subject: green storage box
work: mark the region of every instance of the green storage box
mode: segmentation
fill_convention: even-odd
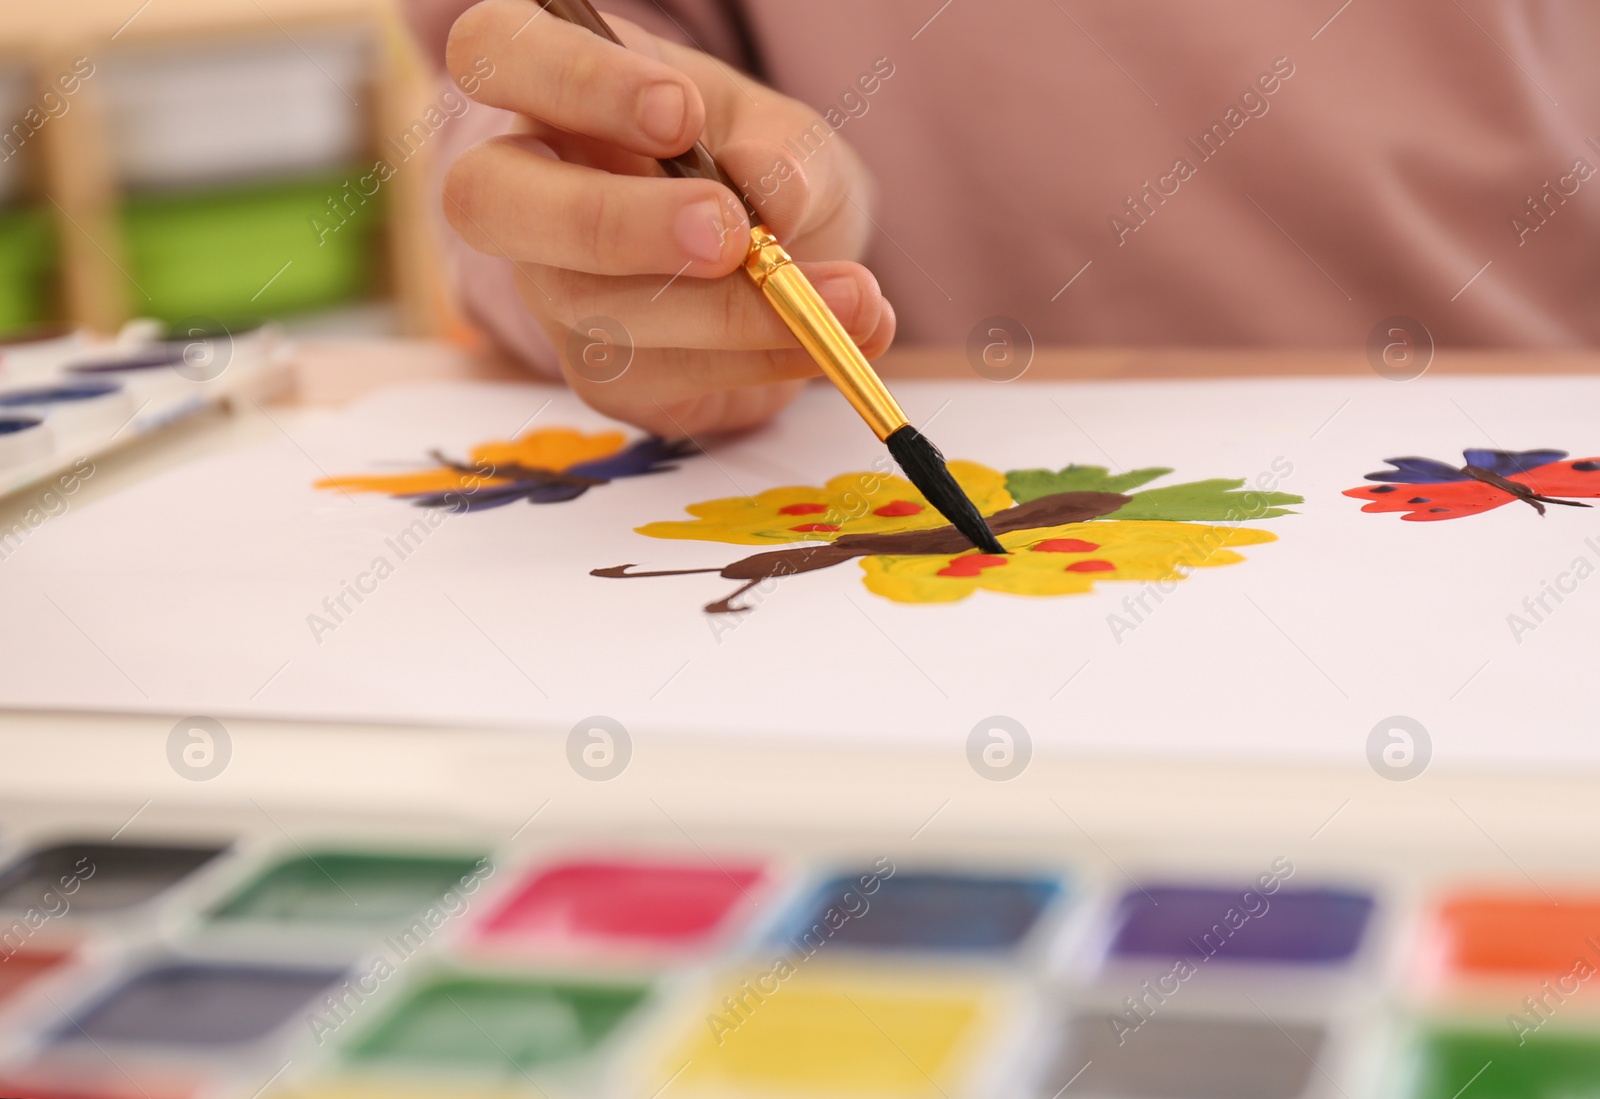
[[[43,325],[50,317],[58,260],[52,223],[46,211],[32,207],[19,207],[0,211],[0,338],[12,335]]]
[[[129,289],[133,313],[176,323],[204,316],[230,326],[328,307],[367,296],[373,289],[377,265],[374,232],[381,224],[382,189],[362,203],[355,187],[364,170],[355,168],[337,174],[224,189],[130,196],[123,209],[128,271],[136,286]]]

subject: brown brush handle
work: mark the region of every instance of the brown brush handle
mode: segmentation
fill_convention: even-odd
[[[715,160],[701,142],[697,141],[689,151],[676,157],[659,159],[658,162],[666,173],[675,178],[699,178],[721,183],[738,196],[753,227],[760,222],[761,217],[749,199]],[[537,0],[543,9],[563,20],[584,28],[620,46],[622,42],[588,0]]]

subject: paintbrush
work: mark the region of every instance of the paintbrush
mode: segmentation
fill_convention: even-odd
[[[959,532],[986,554],[1006,553],[976,507],[948,471],[942,452],[916,429],[830,309],[761,218],[749,199],[698,140],[689,152],[658,163],[672,177],[706,179],[721,183],[740,198],[751,224],[751,244],[743,268],[795,337],[881,440],[908,479]],[[548,12],[622,46],[622,42],[587,0],[535,0]]]

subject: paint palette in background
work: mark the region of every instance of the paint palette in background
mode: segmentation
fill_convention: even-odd
[[[1415,1032],[1413,1055],[1406,1067],[1417,1099],[1452,1099],[1471,1080],[1470,1095],[1484,1099],[1515,1099],[1589,1095],[1600,1091],[1600,930],[1600,890],[1567,888],[1546,893],[1527,884],[1515,889],[1468,888],[1436,900],[1423,915],[1422,947],[1412,960],[1418,999],[1436,1009],[1436,1016]]]
[[[766,875],[760,866],[611,859],[564,862],[541,871],[503,901],[481,926],[479,942],[491,950],[518,950],[557,955],[572,953],[618,954],[700,951],[743,921],[758,904],[754,895],[763,891]]]
[[[1006,1046],[1006,1024],[1016,1022],[1007,994],[1011,982],[998,978],[987,981],[956,973],[943,977],[920,969],[884,972],[819,963],[788,977],[764,998],[744,979],[714,989],[685,1013],[686,1038],[642,1078],[636,1090],[645,1095],[671,1078],[671,1091],[681,1096],[871,1095],[927,1099],[980,1093],[1001,1068],[998,1055]]]
[[[406,923],[481,870],[486,860],[474,857],[325,850],[297,853],[270,867],[208,913],[213,924],[252,923],[286,931],[298,927],[355,927],[378,931]]]
[[[1136,879],[1018,859],[1019,845],[913,866],[840,854],[803,835],[737,850],[523,847],[372,844],[323,835],[311,845],[242,829],[236,836],[89,844],[46,839],[12,850],[0,872],[0,1082],[0,1094],[52,1099],[373,1099],[393,1097],[566,1096],[786,1099],[1310,1099],[1362,1095],[1404,1098],[1571,1099],[1600,1085],[1600,1003],[1586,1007],[1587,981],[1600,974],[1600,890],[1574,888],[1556,897],[1437,885],[1421,909],[1380,881],[1319,877],[1283,862],[1268,875],[1171,876],[1178,866],[1130,866]],[[69,901],[35,926],[24,914],[69,882]]]
[[[1073,1017],[1066,1028],[1067,1038],[1045,1078],[1046,1096],[1067,1089],[1085,1096],[1111,1096],[1146,1099],[1295,1099],[1312,1094],[1319,1063],[1326,1056],[1327,1029],[1321,1025],[1252,1016],[1180,1015],[1152,1019],[1138,1030],[1136,1039],[1126,1039],[1106,1025],[1104,1014],[1084,1014]]]
[[[879,873],[837,876],[819,886],[806,902],[794,909],[791,920],[778,933],[791,943],[820,937],[843,947],[889,951],[920,951],[1002,955],[1017,950],[1036,928],[1047,909],[1062,893],[1062,883],[1054,878],[1004,877],[940,873],[901,873],[886,877]],[[871,919],[856,918],[871,912]]]
[[[196,1099],[195,1087],[188,1081],[170,1081],[141,1080],[138,1084],[130,1083],[127,1079],[108,1072],[104,1074],[89,1074],[75,1081],[65,1081],[59,1078],[41,1080],[25,1076],[0,1078],[0,1095],[24,1097],[28,1099]]]
[[[98,1052],[125,1046],[156,1048],[190,1047],[203,1050],[231,1049],[259,1042],[286,1025],[342,975],[338,970],[179,961],[165,961],[138,968],[101,997],[68,1014],[48,1040],[52,1047],[92,1046]]]
[[[195,332],[182,339],[162,339],[159,325],[136,321],[114,342],[98,341],[81,332],[27,343],[0,344],[0,497],[37,483],[61,494],[74,492],[98,455],[187,417],[231,401],[266,396],[287,377],[286,349],[275,328],[267,327],[237,334]]]
[[[517,976],[456,970],[434,973],[405,995],[377,1024],[349,1046],[344,1057],[349,1064],[382,1070],[404,1071],[531,1072],[590,1056],[644,1001],[650,991],[646,985],[609,985],[542,977]]]
[[[1522,1040],[1503,1026],[1468,1029],[1445,1028],[1428,1034],[1416,1056],[1411,1094],[1416,1099],[1463,1099],[1466,1094],[1478,1099],[1566,1099],[1594,1095],[1600,1086],[1600,1028],[1583,1033],[1551,1033]]]
[[[46,975],[58,970],[69,961],[72,956],[70,951],[62,949],[28,949],[24,948],[8,954],[0,968],[0,1005]]]
[[[1533,891],[1521,894],[1489,893],[1463,893],[1440,905],[1433,914],[1435,951],[1425,962],[1434,981],[1440,984],[1507,981],[1581,972],[1586,968],[1600,975],[1600,893],[1545,896]]]
[[[0,914],[37,910],[51,915],[63,907],[79,914],[122,910],[148,902],[201,868],[222,853],[221,847],[188,845],[154,845],[68,842],[37,849],[8,866],[0,876]]]
[[[1174,964],[1184,958],[1214,959],[1222,963],[1249,962],[1294,965],[1335,965],[1349,961],[1362,944],[1375,902],[1370,894],[1350,890],[1282,888],[1276,883],[1269,889],[1224,889],[1202,886],[1150,884],[1125,892],[1113,918],[1114,933],[1106,957],[1111,963],[1148,959]]]

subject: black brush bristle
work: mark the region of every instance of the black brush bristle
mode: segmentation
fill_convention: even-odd
[[[885,441],[891,454],[906,476],[932,505],[981,551],[1002,556],[1007,552],[992,532],[981,514],[950,473],[940,450],[911,425],[906,425],[891,434]]]

